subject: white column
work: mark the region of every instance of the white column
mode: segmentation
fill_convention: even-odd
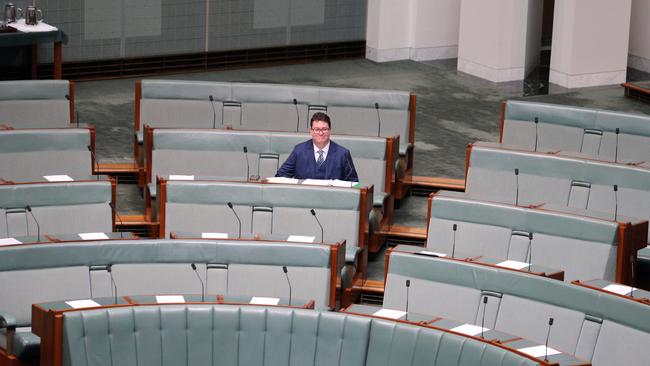
[[[632,0],[632,7],[630,25],[630,38],[629,45],[628,66],[645,72],[650,72],[650,0]]]
[[[366,57],[377,62],[411,59],[420,61],[437,59],[452,58],[457,56],[458,33],[460,0],[368,0],[366,43],[367,44]]]
[[[550,72],[549,79],[551,83],[567,88],[573,88],[617,84],[625,81],[630,29],[630,22],[631,0],[562,0],[555,2]]]
[[[461,4],[458,61],[458,70],[485,79],[496,82],[503,82],[523,79],[525,75],[528,13],[528,0],[463,0]]]

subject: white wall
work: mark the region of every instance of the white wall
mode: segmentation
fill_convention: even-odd
[[[640,70],[650,73],[650,0],[632,0],[632,5],[630,27],[630,32],[628,66]]]

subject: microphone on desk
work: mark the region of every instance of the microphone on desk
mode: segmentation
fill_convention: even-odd
[[[619,140],[620,128],[616,128],[615,132],[616,136],[615,149],[615,163],[617,163],[618,151],[618,144]]]
[[[410,281],[408,278],[405,283],[406,289],[406,302],[405,313],[406,311],[405,320],[409,321],[408,320],[409,304],[409,297]]]
[[[213,129],[216,128],[216,111],[214,105],[214,99],[212,95],[209,95],[209,100],[212,108],[213,114]]]
[[[455,258],[455,252],[456,240],[457,224],[453,224],[452,228],[453,232],[452,250],[451,257],[452,259]]]
[[[123,222],[113,202],[109,202],[109,205],[111,208],[114,216],[118,216],[117,217],[122,224]],[[124,238],[123,234],[124,233],[120,231],[120,238]],[[117,228],[116,229],[117,231]]]
[[[297,121],[296,128],[296,132],[299,132],[299,128],[300,120],[299,111],[297,105],[298,103],[296,98],[293,98],[293,102],[296,114]]]
[[[379,109],[379,104],[377,103],[375,103],[375,108],[377,113],[378,121],[378,138],[381,134],[381,121]]]
[[[250,177],[250,168],[248,155],[248,151],[247,146],[243,146],[243,152],[246,160],[247,170],[246,177],[246,181],[249,181]]]
[[[312,208],[310,211],[313,217],[314,217],[318,224],[321,230],[321,243],[325,242],[324,241],[324,231],[323,227],[320,222],[316,214],[316,211]]]
[[[487,296],[483,296],[483,308],[481,326],[481,338],[484,338],[484,328],[485,314],[488,301],[488,297]]]
[[[205,302],[205,287],[204,283],[202,279],[198,273],[196,264],[195,263],[191,263],[191,267],[200,282],[201,286],[201,296],[202,294],[201,301],[204,302]]]
[[[515,167],[514,172],[516,180],[516,196],[515,205],[518,206],[519,190],[519,169]]]
[[[537,152],[538,142],[538,125],[539,121],[538,117],[536,117],[534,118],[535,128],[535,138],[534,151]]]
[[[528,236],[529,240],[528,247],[528,269],[529,273],[531,271],[532,261],[532,247],[533,233],[529,233]]]
[[[616,183],[613,187],[615,202],[615,208],[614,217],[614,221],[617,221],[617,217],[618,201],[618,193],[617,195],[618,190],[618,186]]]
[[[112,264],[108,264],[106,267],[106,269],[109,274],[111,282],[113,287],[114,297],[114,304],[117,304],[117,297],[118,299],[117,288],[116,283],[115,283],[112,271]]]
[[[548,344],[551,328],[553,324],[554,320],[552,317],[550,317],[548,323],[548,328],[545,345],[545,356],[544,361],[548,362]]]
[[[87,145],[87,148],[91,155],[93,161],[92,165],[93,171],[94,169],[97,174],[96,175],[96,179],[99,180],[99,168],[98,161],[96,157],[95,153],[91,146],[92,145]],[[96,167],[96,171],[95,169]]]
[[[631,266],[631,284],[632,284],[629,296],[633,298],[634,298],[634,291],[635,279],[634,281],[635,275],[635,267],[634,256],[632,255],[630,256]]]
[[[291,306],[292,302],[292,288],[290,280],[288,275],[288,271],[287,266],[283,266],[282,269],[285,275],[289,290],[289,306]]]
[[[241,221],[238,215],[234,209],[233,205],[231,202],[227,202],[227,206],[231,209],[235,216],[238,222],[238,238],[241,238],[241,230],[242,226]]]
[[[35,222],[37,226],[37,239],[39,243],[41,241],[40,236],[40,225],[34,214],[33,214],[31,206],[27,205],[25,208],[26,211],[30,213],[31,216]]]

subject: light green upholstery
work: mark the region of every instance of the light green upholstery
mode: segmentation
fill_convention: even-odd
[[[22,80],[18,81],[0,81],[0,124],[10,125],[15,128],[22,128],[67,127],[70,123],[70,103],[68,99],[70,91],[70,85],[68,81],[62,80]]]
[[[211,306],[189,305],[182,306],[132,307],[69,312],[64,314],[63,365],[69,366],[108,365],[118,363],[122,365],[224,365],[233,366],[266,365],[270,366],[293,365],[335,365],[358,366],[403,365],[409,360],[411,365],[422,366],[450,365],[507,366],[537,365],[534,361],[487,343],[429,328],[340,313],[328,313],[301,309],[216,305]]]
[[[617,364],[635,365],[647,363],[648,355],[645,349],[636,347],[637,341],[646,342],[650,339],[650,306],[581,286],[515,271],[400,252],[398,248],[390,255],[383,307],[405,310],[405,280],[410,279],[409,311],[454,319],[463,322],[480,324],[482,316],[482,296],[486,294],[498,295],[489,301],[498,303],[486,312],[486,327],[529,339],[544,344],[548,317],[554,317],[555,321],[548,346],[591,361],[594,366],[610,365],[614,355],[624,355],[625,362]],[[627,348],[631,341],[635,347]]]
[[[534,264],[565,271],[565,281],[589,278],[603,278],[611,280],[615,279],[618,236],[618,223],[611,221],[564,213],[496,203],[470,198],[462,198],[446,193],[440,193],[432,198],[427,245],[429,250],[451,254],[454,240],[453,224],[458,226],[455,235],[456,252],[472,255],[480,255],[497,259],[508,259],[527,262],[529,253]],[[527,233],[533,233],[533,240],[529,242]],[[522,239],[518,241],[518,232],[524,233]]]
[[[88,148],[91,144],[90,130],[86,129],[64,128],[66,129],[36,129],[6,130],[0,131],[0,178],[9,179],[40,179],[46,175],[53,175],[88,176],[92,175],[92,155]]]

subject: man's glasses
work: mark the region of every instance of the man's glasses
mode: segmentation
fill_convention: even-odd
[[[328,128],[312,128],[312,131],[315,133],[325,133],[329,132],[330,129]]]

